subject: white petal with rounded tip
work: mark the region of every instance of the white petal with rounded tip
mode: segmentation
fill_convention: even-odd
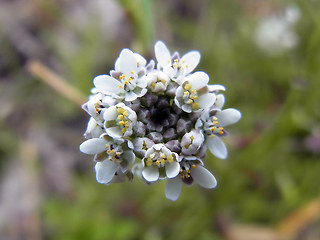
[[[181,109],[186,112],[189,113],[193,112],[192,111],[192,106],[188,104],[185,104],[181,106]]]
[[[115,126],[117,127],[114,127],[106,128],[106,131],[109,136],[113,138],[118,138],[122,137],[123,133],[122,135],[122,132],[119,127]]]
[[[214,103],[216,99],[216,98],[215,94],[209,93],[202,95],[198,98],[198,103],[199,103],[201,108],[204,109],[210,108]]]
[[[170,163],[166,163],[165,166],[166,174],[168,178],[172,178],[177,176],[179,173],[180,168],[180,164],[177,162],[172,162]]]
[[[205,72],[199,71],[190,75],[185,78],[185,81],[187,81],[192,85],[192,89],[193,89],[197,90],[206,86],[209,80],[209,76]]]
[[[183,96],[184,92],[184,91],[183,87],[179,86],[176,90],[176,98],[181,98]]]
[[[142,174],[145,179],[150,182],[157,181],[159,178],[159,170],[157,166],[153,165],[149,167],[145,167],[142,172]]]
[[[225,159],[226,158],[228,153],[227,150],[227,149],[223,141],[217,136],[212,137],[208,136],[207,141],[207,145],[212,154],[221,159]]]
[[[224,86],[219,84],[214,84],[210,85],[212,84],[208,85],[209,92],[210,92],[225,91],[226,90]]]
[[[166,183],[165,190],[165,194],[166,198],[170,200],[175,201],[177,200],[180,194],[182,186],[182,182],[180,178],[181,177],[175,177],[177,178],[168,179]]]
[[[154,48],[155,51],[155,55],[157,60],[159,64],[163,67],[171,63],[171,56],[169,51],[165,44],[161,41],[157,41]]]
[[[96,176],[97,183],[98,182],[104,184],[106,184],[111,181],[114,176],[114,175],[119,168],[120,166],[112,161],[108,160],[105,160],[101,162],[97,162],[95,166]]]
[[[100,153],[106,150],[105,146],[106,142],[104,139],[100,138],[92,138],[82,143],[79,148],[81,152],[85,153],[86,154],[95,154]]]
[[[201,55],[200,54],[198,51],[191,51],[187,53],[181,58],[180,62],[186,65],[184,74],[187,74],[193,71],[196,67],[199,64]]]
[[[131,71],[136,72],[137,72],[137,62],[136,58],[134,54],[131,50],[127,49],[123,49],[120,53],[119,59],[120,57],[119,67],[120,67],[119,71],[123,72],[126,75],[130,75],[131,73]]]
[[[112,93],[117,94],[121,92],[123,90],[118,87],[122,85],[121,84],[119,81],[112,77],[107,75],[97,75],[93,80],[93,82],[96,88],[103,93],[108,93],[108,94]]]
[[[216,114],[216,116],[218,119],[218,125],[223,127],[226,126],[233,124],[237,122],[241,119],[241,112],[233,108],[229,108],[221,111]]]
[[[135,93],[132,91],[128,92],[127,92],[125,96],[125,101],[130,101],[128,102],[133,101],[136,99],[137,99],[137,97],[136,93]]]
[[[199,165],[197,165],[196,168],[191,168],[190,173],[193,179],[201,186],[209,189],[214,188],[217,186],[217,182],[214,176],[205,168]]]
[[[136,63],[138,68],[145,67],[145,66],[147,63],[146,59],[139,54],[138,53],[134,53],[134,55],[136,59]]]
[[[214,107],[219,108],[221,109],[223,106],[225,102],[225,98],[223,94],[217,94],[216,96],[216,100],[214,104]]]
[[[164,145],[160,143],[156,144],[155,144],[151,147],[158,151],[160,151],[160,149],[164,147]]]
[[[161,149],[162,152],[166,155],[170,155],[172,152],[165,146],[164,145]]]
[[[103,116],[104,120],[108,121],[115,120],[117,118],[118,114],[117,110],[115,106],[114,106],[107,108],[105,111]]]

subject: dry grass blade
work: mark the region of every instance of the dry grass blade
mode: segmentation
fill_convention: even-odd
[[[34,76],[38,77],[44,82],[55,90],[60,94],[67,98],[77,105],[80,106],[87,100],[85,96],[80,92],[69,84],[59,76],[39,61],[37,60],[30,60],[27,65],[27,70]]]

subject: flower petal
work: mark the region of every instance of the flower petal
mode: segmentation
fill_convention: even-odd
[[[180,177],[175,177],[177,178],[168,179],[166,183],[165,190],[165,194],[167,199],[174,201],[176,201],[178,198],[180,194],[182,186],[182,182]]]
[[[130,75],[131,73],[131,71],[136,72],[137,72],[137,60],[134,54],[131,50],[127,49],[123,49],[120,53],[119,58],[119,70],[126,75]]]
[[[145,67],[147,63],[146,59],[144,57],[137,53],[134,53],[134,55],[136,59],[136,63],[138,68]]]
[[[191,51],[182,56],[181,61],[183,63],[187,66],[185,66],[186,69],[184,73],[185,74],[187,74],[193,71],[196,67],[199,64],[201,55],[200,54],[198,51]]]
[[[120,86],[122,87],[120,82],[114,78],[108,75],[97,75],[93,80],[93,82],[96,88],[103,93],[111,94],[110,93],[118,94],[122,90],[118,87]]]
[[[157,41],[154,48],[155,51],[155,55],[157,60],[159,64],[163,67],[171,63],[171,56],[169,51],[165,44],[161,41]]]
[[[130,91],[126,93],[125,97],[125,101],[131,102],[132,101],[136,100],[137,98],[137,94],[132,91]]]
[[[218,136],[214,136],[213,138],[209,136],[207,139],[207,145],[212,154],[221,159],[225,159],[226,158],[228,153],[227,150],[227,149],[224,143]]]
[[[106,128],[106,131],[109,136],[113,138],[121,138],[123,134],[121,130],[117,125],[116,127],[114,127]]]
[[[104,160],[103,162],[97,162],[95,166],[96,176],[97,183],[98,182],[104,184],[106,184],[111,181],[114,176],[114,175],[119,168],[120,166],[112,161],[108,160]]]
[[[198,165],[194,168],[191,168],[190,173],[193,179],[201,186],[209,189],[214,188],[217,186],[217,182],[214,176],[205,168],[200,165]]]
[[[153,165],[149,167],[145,167],[142,172],[142,176],[148,181],[150,182],[157,181],[159,178],[159,170],[157,166]]]
[[[185,81],[187,81],[192,85],[192,89],[193,89],[197,90],[206,86],[209,80],[209,77],[207,73],[200,71],[199,71],[190,75],[185,78]]]
[[[214,107],[217,108],[221,109],[223,106],[225,102],[225,98],[223,94],[217,94],[216,96],[216,100],[214,104]]]
[[[170,163],[166,163],[165,166],[166,174],[168,178],[172,178],[176,177],[179,173],[180,168],[180,164],[177,162],[172,162]]]
[[[224,91],[226,90],[224,86],[219,84],[212,84],[208,85],[209,92],[213,92]]]
[[[216,116],[218,118],[219,126],[223,126],[221,127],[227,126],[233,124],[237,122],[241,119],[241,112],[235,109],[231,108],[223,110],[222,111],[217,113]]]
[[[128,163],[132,164],[134,162],[135,158],[135,156],[133,152],[131,151],[124,151],[122,155],[121,154],[121,158],[128,162]]]
[[[198,103],[199,103],[202,109],[206,109],[211,107],[214,103],[216,99],[216,98],[215,94],[209,93],[201,95],[198,99]]]
[[[116,119],[118,115],[117,108],[114,106],[107,108],[104,113],[103,115],[103,119],[106,121],[116,120],[114,119]]]
[[[100,138],[92,138],[82,143],[79,148],[81,152],[85,153],[86,154],[95,154],[100,153],[106,150],[105,146],[106,142],[104,139]]]

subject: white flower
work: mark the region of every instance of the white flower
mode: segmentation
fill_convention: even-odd
[[[128,169],[128,165],[133,163],[135,158],[134,154],[131,149],[128,148],[127,143],[123,140],[115,140],[105,135],[100,138],[93,138],[88,140],[84,142],[80,145],[80,151],[87,154],[94,154],[97,162],[95,168],[96,174],[96,178],[99,183],[108,184],[114,177],[117,171],[122,171],[124,174]]]
[[[148,138],[145,137],[141,138],[135,138],[137,139],[133,142],[134,148],[134,152],[137,153],[135,154],[141,158],[145,157],[145,155],[146,151],[152,147],[155,143],[151,140]]]
[[[215,94],[209,92],[207,84],[209,80],[209,76],[203,72],[196,72],[191,74],[185,78],[185,80],[182,85],[178,87],[176,91],[176,95],[174,99],[176,105],[184,111],[188,113],[201,111],[210,108],[214,103],[216,98]]]
[[[207,169],[202,166],[202,161],[197,159],[191,160],[181,160],[180,165],[179,175],[174,178],[168,179],[166,183],[165,192],[166,198],[173,201],[177,200],[180,194],[183,183],[190,185],[194,181],[201,186],[208,189],[214,188],[217,186],[217,182],[214,176]]]
[[[162,144],[155,144],[150,148],[146,151],[145,156],[142,160],[142,163],[144,167],[142,171],[143,176],[148,182],[152,182],[156,181],[160,178],[166,178],[164,177],[172,178],[178,176],[180,166],[178,162],[178,157],[177,153],[172,152],[166,147]]]
[[[147,62],[144,57],[137,53],[133,53],[130,49],[123,49],[120,53],[119,57],[118,58],[115,63],[115,71],[117,71],[121,72],[125,74],[130,72],[134,70],[138,73],[138,72],[142,70],[143,72]]]
[[[80,152],[94,155],[96,178],[99,183],[108,185],[112,183],[121,182],[127,178],[131,181],[134,175],[149,183],[167,179],[165,194],[168,199],[175,201],[180,194],[182,183],[190,185],[194,182],[205,188],[214,188],[217,184],[215,177],[204,167],[204,159],[208,148],[217,158],[227,158],[227,149],[220,137],[227,134],[224,127],[238,121],[241,116],[240,111],[233,109],[222,110],[226,98],[219,92],[227,90],[220,84],[209,85],[209,76],[204,71],[193,72],[200,60],[200,53],[196,51],[189,52],[180,58],[177,52],[171,53],[163,42],[159,41],[155,44],[155,52],[157,60],[157,69],[154,68],[156,63],[152,60],[148,63],[142,56],[127,49],[123,49],[116,61],[114,70],[110,71],[109,75],[99,75],[93,79],[94,86],[88,101],[82,107],[90,116],[84,136],[88,139],[80,145]]]
[[[93,138],[97,138],[101,136],[104,132],[103,127],[100,125],[98,123],[93,117],[91,117],[88,122],[86,131],[84,135],[87,139]]]
[[[241,117],[241,113],[238,110],[231,108],[223,110],[215,109],[210,111],[206,111],[202,114],[201,118],[197,121],[196,126],[197,129],[203,129],[206,137],[206,144],[213,155],[224,160],[227,156],[227,149],[224,143],[220,138],[226,134],[224,127],[235,123],[239,121]]]
[[[277,14],[279,15],[274,14],[265,18],[260,21],[256,29],[255,36],[255,42],[261,49],[273,54],[276,54],[288,49],[290,49],[296,46],[299,40],[297,34],[293,30],[293,26],[300,17],[300,13],[298,8],[292,6],[287,8],[283,14]]]
[[[146,62],[144,58],[141,55],[133,53],[130,49],[123,49],[121,52],[119,57],[116,62],[115,67],[116,72],[112,72],[114,77],[107,75],[100,75],[94,78],[93,82],[96,88],[102,93],[111,95],[118,99],[123,99],[126,101],[133,101],[139,97],[143,96],[147,91],[146,87],[147,85],[146,75],[146,70],[144,69]]]
[[[164,73],[168,74],[168,76],[174,80],[178,78],[180,76],[184,76],[192,72],[199,63],[200,59],[200,53],[197,51],[191,51],[187,53],[180,59],[179,54],[177,53],[172,56],[171,56],[170,52],[166,46],[162,41],[158,41],[155,45],[155,55],[158,62],[158,69],[162,70]]]
[[[90,116],[94,118],[97,122],[98,124],[102,124],[104,120],[103,119],[103,114],[106,108],[107,108],[116,104],[116,100],[109,96],[99,93],[97,93],[97,94],[91,97],[90,98],[88,102],[82,105],[82,108],[89,113]]]
[[[165,73],[161,72],[153,72],[149,74],[148,74],[147,78],[149,90],[150,88],[152,92],[165,92],[170,81],[170,79]]]
[[[204,137],[201,131],[193,129],[193,130],[187,133],[182,137],[181,142],[181,149],[182,153],[188,156],[197,154],[199,151],[201,147],[204,142]]]
[[[113,106],[110,107],[105,110],[103,117],[105,121],[104,124],[105,129],[107,134],[111,137],[116,138],[127,137],[132,135],[132,129],[135,124],[136,124],[137,120],[137,116],[135,112],[130,108],[128,107],[123,103],[118,103],[117,105]]]

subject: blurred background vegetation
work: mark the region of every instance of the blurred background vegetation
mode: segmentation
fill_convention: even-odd
[[[82,239],[152,239],[242,239],[246,240],[273,239],[320,239],[320,186],[319,182],[320,164],[320,2],[316,0],[279,1],[275,0],[165,0],[161,1],[143,0],[28,0],[0,0],[0,9],[0,239],[59,239],[63,240]],[[122,48],[127,47],[149,59],[154,58],[153,45],[157,39],[165,41],[171,51],[176,49],[182,54],[195,49],[203,54],[198,70],[206,71],[211,76],[211,82],[226,85],[226,107],[235,107],[243,113],[242,121],[228,129],[232,134],[226,140],[229,151],[228,160],[219,160],[208,154],[207,165],[219,182],[215,190],[205,190],[197,186],[191,188],[184,186],[177,202],[171,202],[164,197],[164,182],[148,186],[136,178],[133,182],[106,186],[96,183],[92,158],[79,152],[78,147],[82,141],[88,117],[78,105],[87,100],[94,76],[109,72]],[[57,77],[73,88],[65,94],[51,89]],[[50,75],[51,71],[57,74],[56,78]],[[39,65],[48,67],[45,72]],[[277,29],[284,25],[285,30]]]

